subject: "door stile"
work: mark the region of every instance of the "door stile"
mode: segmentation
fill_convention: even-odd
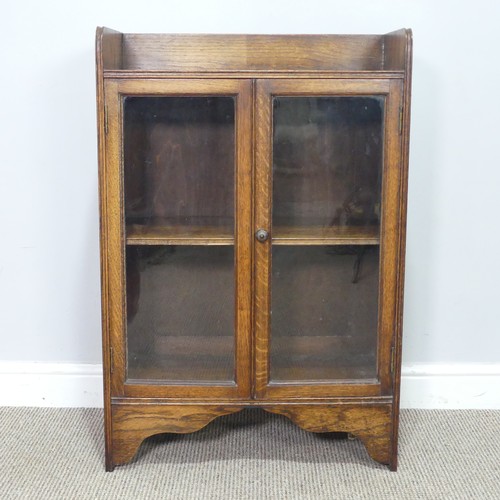
[[[272,239],[271,216],[272,172],[271,164],[272,132],[271,127],[272,111],[268,85],[266,81],[257,80],[256,84],[255,97],[255,156],[254,221],[254,234],[262,228],[269,233],[268,240],[261,242],[254,239],[254,309],[255,361],[254,367],[255,398],[264,398],[269,379],[270,284],[271,268],[271,243]]]
[[[109,329],[109,344],[114,347],[108,351],[111,376],[111,396],[122,396],[124,392],[125,368],[126,364],[125,337],[125,312],[126,308],[125,285],[125,261],[123,199],[123,180],[121,147],[122,127],[122,112],[118,84],[113,81],[105,81],[105,117],[113,117],[105,119],[106,139],[106,146],[105,150],[107,178],[104,188],[106,195],[106,238],[108,247],[107,258],[107,288],[110,292],[107,298],[107,309]]]
[[[253,85],[251,80],[241,80],[236,109],[236,147],[235,226],[235,288],[236,292],[235,301],[235,331],[236,339],[235,360],[236,380],[239,398],[249,398],[252,390],[252,245],[253,242],[251,226],[252,220],[252,143],[253,115],[252,96]]]
[[[389,394],[392,390],[392,361],[395,338],[397,287],[397,268],[394,264],[399,258],[399,243],[401,230],[400,223],[400,209],[399,188],[401,181],[402,170],[401,165],[401,136],[399,132],[402,91],[402,82],[398,80],[390,81],[390,88],[386,98],[384,146],[384,161],[382,195],[381,242],[380,253],[381,257],[380,268],[379,301],[379,327],[378,372],[383,394]]]

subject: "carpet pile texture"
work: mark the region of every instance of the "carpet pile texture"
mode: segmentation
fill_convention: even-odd
[[[334,439],[333,435],[308,433],[298,428],[284,417],[253,409],[217,419],[201,431],[188,435],[164,435],[152,437],[144,442],[133,462],[110,473],[104,471],[102,409],[0,408],[1,439],[0,446],[0,498],[7,499],[267,499],[500,499],[500,411],[472,410],[461,411],[425,410],[404,410],[401,417],[399,470],[395,474],[370,459],[360,441]]]

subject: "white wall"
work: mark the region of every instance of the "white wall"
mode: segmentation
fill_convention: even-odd
[[[0,361],[27,361],[96,364],[100,362],[100,320],[94,55],[94,34],[97,24],[128,32],[280,33],[382,33],[407,26],[414,29],[414,73],[410,173],[404,361],[407,366],[422,363],[500,363],[500,220],[500,163],[497,150],[500,132],[500,71],[498,62],[500,2],[488,1],[311,0],[304,2],[257,0],[238,2],[233,0],[133,1],[125,0],[74,2],[66,1],[5,0],[2,4],[0,91],[2,98],[0,128],[1,163],[0,202],[1,243],[0,248]]]

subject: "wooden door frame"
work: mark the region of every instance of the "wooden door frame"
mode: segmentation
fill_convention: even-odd
[[[399,198],[402,175],[401,158],[401,118],[403,87],[403,79],[298,79],[260,79],[256,80],[254,122],[255,145],[254,232],[263,227],[271,236],[265,243],[254,243],[254,333],[255,337],[254,382],[254,398],[263,400],[303,398],[328,398],[362,396],[370,397],[391,395],[393,387],[393,352],[395,346],[398,267],[400,235],[402,229],[400,221],[401,202]],[[272,222],[272,99],[274,95],[285,96],[362,96],[383,95],[386,99],[384,118],[384,163],[383,167],[379,294],[377,370],[378,379],[376,383],[342,381],[338,384],[289,382],[270,383],[270,330]]]
[[[101,193],[102,207],[101,236],[105,251],[102,256],[105,260],[103,278],[103,316],[107,319],[104,331],[104,345],[109,347],[107,354],[109,370],[104,377],[108,377],[111,398],[129,397],[201,399],[205,400],[234,399],[249,399],[251,392],[251,268],[252,246],[251,222],[252,138],[252,102],[253,82],[249,79],[149,79],[129,78],[125,79],[104,79],[104,118],[105,152],[104,171],[100,177],[105,180]],[[126,307],[124,195],[123,180],[123,100],[124,96],[234,96],[236,100],[235,113],[235,324],[235,384],[200,383],[180,384],[126,384]]]

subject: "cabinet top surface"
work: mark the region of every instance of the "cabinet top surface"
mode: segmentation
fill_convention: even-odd
[[[408,58],[411,46],[411,30],[403,29],[384,35],[219,35],[197,34],[136,34],[122,33],[105,28],[97,28],[96,46],[98,63],[103,71],[200,72],[241,72],[258,71],[280,72],[309,71],[318,72],[339,71],[405,71],[408,66]]]

